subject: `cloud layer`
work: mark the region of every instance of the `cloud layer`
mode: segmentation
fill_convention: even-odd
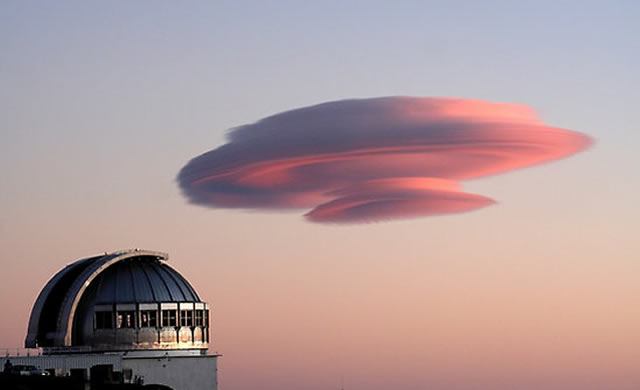
[[[533,110],[526,106],[465,99],[442,98],[384,97],[336,101],[283,112],[231,130],[228,143],[193,159],[179,172],[178,183],[190,203],[219,208],[269,209],[307,209],[306,218],[316,222],[363,222],[455,213],[471,211],[494,203],[493,199],[461,191],[459,181],[500,173],[565,157],[586,149],[592,140],[581,133],[548,126],[537,119]]]

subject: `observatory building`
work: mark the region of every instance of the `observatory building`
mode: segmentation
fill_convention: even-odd
[[[52,277],[39,294],[31,312],[25,344],[25,348],[39,348],[42,352],[39,356],[0,357],[0,365],[10,358],[12,364],[32,365],[59,375],[75,375],[87,378],[106,372],[127,382],[157,385],[174,390],[217,389],[217,354],[209,354],[210,332],[210,316],[208,303],[202,301],[188,281],[166,263],[168,255],[163,253],[136,249],[115,252],[82,259],[68,265]]]

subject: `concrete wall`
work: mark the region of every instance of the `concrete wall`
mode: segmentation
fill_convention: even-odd
[[[123,357],[122,366],[123,369],[131,369],[135,376],[143,377],[145,384],[162,384],[170,387],[175,390],[217,390],[217,356],[207,355],[200,356],[175,356],[153,357]]]
[[[171,356],[129,356],[118,354],[75,354],[71,355],[13,356],[0,358],[0,371],[7,359],[14,365],[32,365],[42,369],[55,369],[60,375],[68,375],[71,369],[86,369],[89,376],[91,366],[106,364],[112,365],[114,371],[131,370],[132,378],[139,377],[143,378],[145,384],[160,384],[168,386],[175,390],[217,390],[217,356],[211,355]]]
[[[14,365],[32,365],[45,370],[50,369],[56,369],[64,375],[69,374],[71,369],[87,369],[93,366],[107,364],[112,365],[114,371],[121,371],[122,367],[121,363],[122,359],[120,355],[92,354],[76,354],[72,355],[62,355],[24,356],[13,356],[0,358],[0,370],[4,367],[5,361],[8,360]]]

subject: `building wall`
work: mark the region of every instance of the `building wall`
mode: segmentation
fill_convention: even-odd
[[[85,369],[88,377],[90,373],[90,368],[97,365],[112,365],[114,371],[122,372],[126,370],[131,370],[131,378],[142,377],[145,384],[160,384],[168,386],[175,390],[217,390],[217,356],[211,355],[171,356],[129,356],[118,354],[74,354],[70,355],[13,356],[0,358],[0,370],[4,367],[5,361],[10,360],[13,365],[32,365],[42,369],[55,369],[58,375],[68,375],[71,369]]]
[[[122,371],[122,357],[119,355],[93,354],[74,354],[72,355],[54,355],[28,356],[12,356],[0,358],[0,367],[4,367],[6,360],[10,360],[13,365],[32,365],[45,370],[50,369],[55,369],[63,375],[69,374],[71,369],[87,369],[96,365],[113,365],[113,371]]]
[[[152,357],[130,357],[124,356],[122,362],[122,369],[131,369],[134,375],[143,378],[145,385],[150,384],[162,384],[170,387],[175,390],[217,390],[217,356],[209,355],[203,355],[199,356],[174,356]]]

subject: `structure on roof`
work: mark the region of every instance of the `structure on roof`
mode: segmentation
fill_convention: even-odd
[[[104,373],[105,368],[131,382],[163,385],[175,390],[217,389],[217,354],[208,354],[210,329],[209,305],[201,300],[195,290],[185,278],[167,264],[168,254],[136,249],[115,252],[82,259],[68,265],[51,278],[40,293],[32,309],[25,344],[26,348],[41,348],[42,356],[9,357],[14,364],[32,364],[62,375],[72,374],[91,376],[94,369]]]

